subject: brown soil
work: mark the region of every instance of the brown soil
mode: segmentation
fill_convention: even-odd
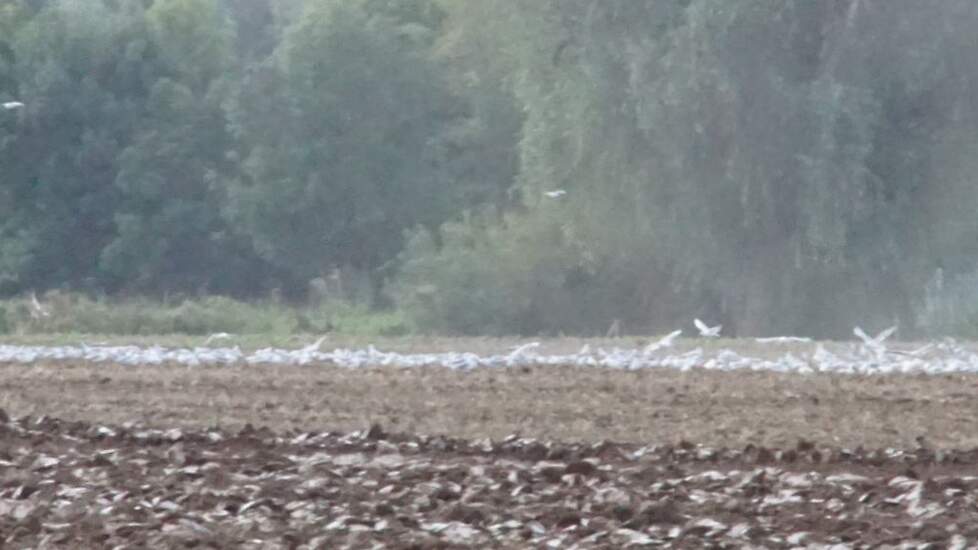
[[[0,546],[15,548],[487,548],[790,547],[835,544],[840,548],[908,543],[915,547],[964,548],[978,540],[978,452],[833,450],[802,441],[784,451],[754,446],[736,450],[713,449],[687,444],[645,447],[633,444],[554,444],[512,437],[497,442],[388,434],[378,427],[351,434],[265,430],[152,430],[132,425],[107,426],[34,417],[9,418],[0,413]]]
[[[816,544],[891,544],[913,541],[960,549],[978,541],[978,451],[933,450],[978,448],[978,376],[850,377],[656,370],[628,372],[575,368],[502,369],[460,373],[438,368],[345,370],[332,367],[128,367],[105,365],[0,365],[0,546],[5,547],[387,548],[534,547],[620,548],[649,546],[778,548]]]
[[[296,367],[129,367],[105,365],[0,365],[0,406],[15,415],[49,415],[74,420],[119,423],[137,421],[160,427],[227,427],[235,430],[247,423],[277,429],[327,429],[352,431],[375,422],[396,431],[474,438],[501,438],[511,434],[564,441],[611,441],[668,444],[684,439],[706,445],[736,447],[748,444],[789,447],[801,438],[836,447],[915,447],[920,436],[935,448],[978,448],[978,376],[905,376],[867,377],[819,375],[803,376],[765,373],[652,370],[625,372],[583,368],[485,369],[463,374],[439,368],[405,370],[380,368],[353,370],[324,366]]]

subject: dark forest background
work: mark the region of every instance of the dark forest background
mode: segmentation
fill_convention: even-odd
[[[0,110],[0,296],[57,290],[113,299],[224,296],[248,301],[276,295],[299,304],[325,296],[383,311],[401,311],[419,331],[470,334],[600,334],[616,321],[632,334],[670,330],[696,316],[725,325],[725,334],[845,336],[856,323],[876,328],[898,322],[903,334],[975,330],[978,318],[978,4],[970,0],[660,0],[0,0],[0,102],[21,101],[24,108]]]

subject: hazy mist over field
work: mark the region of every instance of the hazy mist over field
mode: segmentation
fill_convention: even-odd
[[[80,293],[112,299],[225,296],[251,301],[346,304],[404,316],[412,330],[448,334],[603,335],[614,325],[624,334],[666,333],[700,318],[731,336],[787,335],[843,338],[858,324],[873,332],[898,323],[901,336],[978,333],[978,4],[972,0],[601,0],[3,0],[0,4],[0,297]]]

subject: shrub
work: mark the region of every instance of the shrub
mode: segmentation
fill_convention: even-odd
[[[453,334],[532,335],[544,333],[603,334],[615,318],[624,322],[627,331],[649,330],[649,302],[658,294],[658,278],[643,244],[619,242],[617,247],[597,247],[594,240],[604,235],[590,233],[587,241],[566,221],[564,208],[547,206],[550,210],[536,212],[532,215],[510,214],[499,224],[489,216],[470,216],[460,222],[446,224],[441,231],[441,243],[429,232],[419,231],[410,238],[402,258],[402,268],[393,290],[398,304],[410,321],[422,331]],[[611,251],[600,255],[595,250]]]

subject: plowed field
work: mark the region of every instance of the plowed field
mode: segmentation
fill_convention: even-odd
[[[978,450],[978,402],[978,378],[971,376],[868,377],[654,370],[630,372],[561,368],[490,370],[461,373],[440,369],[337,369],[326,366],[194,368],[34,365],[0,367],[0,545],[5,548],[373,548],[474,548],[781,547],[835,545],[839,548],[913,543],[962,548],[978,543]]]

